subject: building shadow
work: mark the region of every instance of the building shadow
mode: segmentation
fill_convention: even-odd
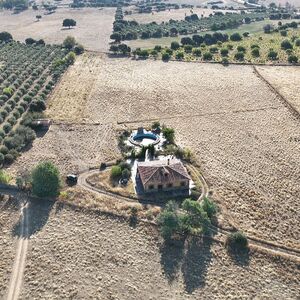
[[[191,294],[195,289],[201,288],[205,286],[207,271],[209,265],[212,259],[211,247],[213,242],[212,238],[202,238],[192,237],[187,245],[187,248],[182,266],[182,271],[185,289],[187,293]]]
[[[41,199],[29,198],[27,206],[23,210],[23,214],[20,214],[19,220],[14,226],[12,230],[12,235],[21,238],[28,238],[42,230],[47,223],[51,211],[55,202],[56,201],[45,199]],[[22,224],[27,225],[27,230],[22,229]],[[27,222],[24,222],[24,218],[27,213]]]
[[[160,261],[164,274],[168,280],[169,284],[173,282],[176,279],[181,268],[181,266],[184,256],[184,251],[185,239],[180,239],[182,240],[178,240],[170,242],[164,242],[161,247],[160,250],[161,257]]]

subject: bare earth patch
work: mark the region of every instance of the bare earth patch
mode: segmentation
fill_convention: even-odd
[[[8,287],[12,269],[13,267],[13,263],[16,252],[15,248],[16,246],[15,227],[18,222],[19,216],[19,208],[18,204],[16,200],[9,200],[5,197],[6,198],[0,201],[0,251],[1,255],[0,264],[0,298],[2,299],[6,293]]]
[[[299,271],[294,263],[256,253],[240,262],[236,262],[228,256],[223,246],[206,240],[202,242],[198,240],[191,241],[184,246],[179,245],[170,247],[162,245],[155,229],[145,226],[131,227],[121,219],[109,217],[102,214],[87,214],[54,205],[52,209],[40,207],[34,209],[46,218],[48,222],[31,236],[31,248],[28,253],[28,257],[21,299],[64,299],[68,298],[85,299],[89,298],[102,299],[211,299],[212,295],[214,299],[227,299],[231,298],[246,299],[272,299],[280,297],[287,299],[296,299],[299,294]]]
[[[24,41],[26,38],[30,37],[36,39],[44,39],[46,43],[55,44],[61,44],[68,35],[74,36],[79,43],[83,44],[86,48],[90,50],[107,51],[109,47],[110,38],[114,19],[115,8],[105,8],[101,10],[90,8],[77,9],[65,8],[59,8],[54,14],[44,15],[44,11],[36,11],[29,9],[19,14],[12,14],[11,11],[0,11],[0,26],[1,30],[10,32],[16,40]],[[72,29],[62,29],[62,23],[65,18],[71,18],[77,21],[77,26]],[[40,15],[42,15],[42,19],[40,21],[36,21],[36,15]]]
[[[290,102],[293,107],[297,109],[300,114],[300,67],[259,67],[257,69],[264,78],[275,88]]]

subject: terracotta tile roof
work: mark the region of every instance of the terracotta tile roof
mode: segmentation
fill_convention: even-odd
[[[191,179],[186,169],[183,165],[182,162],[176,159],[171,159],[168,164],[168,160],[161,160],[145,162],[140,162],[137,167],[143,186],[147,183],[156,184],[165,184],[172,183],[179,180],[189,180]]]

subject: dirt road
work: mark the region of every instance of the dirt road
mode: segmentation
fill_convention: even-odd
[[[25,266],[26,257],[28,246],[28,210],[29,204],[24,197],[21,196],[21,205],[20,216],[21,220],[20,225],[20,232],[18,237],[18,241],[16,254],[14,263],[11,277],[6,299],[9,300],[15,300],[19,297],[22,285],[23,277]]]

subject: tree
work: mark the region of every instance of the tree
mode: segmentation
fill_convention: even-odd
[[[190,199],[185,199],[182,205],[182,209],[187,213],[182,217],[182,228],[184,232],[191,234],[205,234],[209,232],[210,219],[198,201],[194,201]]]
[[[37,21],[41,21],[39,20],[43,17],[40,15],[36,15],[36,16]]]
[[[176,53],[176,59],[179,60],[183,59],[184,58],[184,54],[181,50],[180,52]]]
[[[281,43],[281,48],[285,50],[290,49],[294,48],[293,47],[293,46],[290,41],[286,39],[287,40],[283,40]]]
[[[287,30],[281,30],[280,32],[281,36],[282,36],[286,37],[287,35]]]
[[[61,26],[66,27],[68,27],[70,29],[72,27],[76,26],[76,21],[73,19],[64,19],[63,21],[63,25]]]
[[[203,55],[203,59],[206,60],[212,60],[213,56],[210,52],[205,52]]]
[[[195,48],[194,50],[193,48],[193,55],[199,57],[201,56],[201,50],[199,48]]]
[[[36,41],[32,38],[29,38],[25,39],[26,46],[27,45],[31,45],[36,43]]]
[[[269,24],[268,24],[263,27],[264,33],[269,34],[273,28],[273,26]]]
[[[113,33],[112,35],[111,33],[110,39],[115,40],[115,42],[120,42],[122,39],[122,37],[120,33]]]
[[[242,36],[238,33],[234,33],[230,36],[230,40],[233,41],[238,41],[242,40]]]
[[[170,54],[169,54],[166,52],[165,51],[162,55],[162,60],[166,62],[170,60]]]
[[[294,55],[290,55],[289,57],[288,55],[288,62],[291,63],[298,63],[298,57]]]
[[[228,55],[228,51],[229,52],[227,48],[222,48],[220,51],[220,52],[223,57]]]
[[[13,40],[13,38],[11,34],[7,32],[0,32],[0,42],[9,42]]]
[[[76,57],[75,53],[71,51],[72,52],[70,52],[66,55],[65,59],[68,65],[70,65],[74,63]]]
[[[298,38],[297,40],[296,38],[295,44],[298,48],[300,45],[300,38]]]
[[[272,60],[274,60],[278,59],[278,53],[276,51],[272,50],[270,50],[268,54],[268,58]]]
[[[235,59],[240,61],[244,60],[244,53],[242,52],[237,52],[234,56]]]
[[[260,53],[259,48],[253,48],[251,52],[252,56],[255,57],[259,57],[260,55]]]
[[[237,250],[246,250],[248,247],[248,242],[247,238],[245,234],[239,231],[233,233],[231,233],[227,236],[226,243],[227,248],[230,250],[236,251]]]
[[[244,52],[245,53],[246,52],[246,48],[240,45],[237,47],[237,51],[240,52]]]
[[[203,209],[207,214],[210,219],[215,216],[215,215],[217,211],[217,209],[215,203],[210,200],[209,199],[205,197],[202,202],[201,205]]]
[[[131,48],[125,44],[121,44],[119,45],[118,46],[118,51],[119,51],[123,54],[129,54],[131,52]]]
[[[172,144],[173,142],[174,144],[175,136],[175,130],[172,128],[165,127],[162,131],[165,138],[166,138],[167,142]]]
[[[75,46],[76,42],[75,38],[71,36],[67,36],[63,42],[63,47],[69,50],[70,51]]]
[[[57,168],[53,163],[49,162],[41,162],[34,168],[31,174],[32,186],[32,193],[39,197],[54,197],[59,194],[59,190],[61,186],[60,176],[59,172]]]
[[[171,43],[171,48],[172,50],[176,50],[180,48],[180,46],[178,42],[175,41]]]
[[[159,214],[158,219],[158,223],[160,227],[160,232],[162,236],[165,240],[171,240],[175,233],[180,231],[180,219],[177,212],[178,207],[177,206],[175,202],[171,201],[169,201],[166,205],[162,212]]]

